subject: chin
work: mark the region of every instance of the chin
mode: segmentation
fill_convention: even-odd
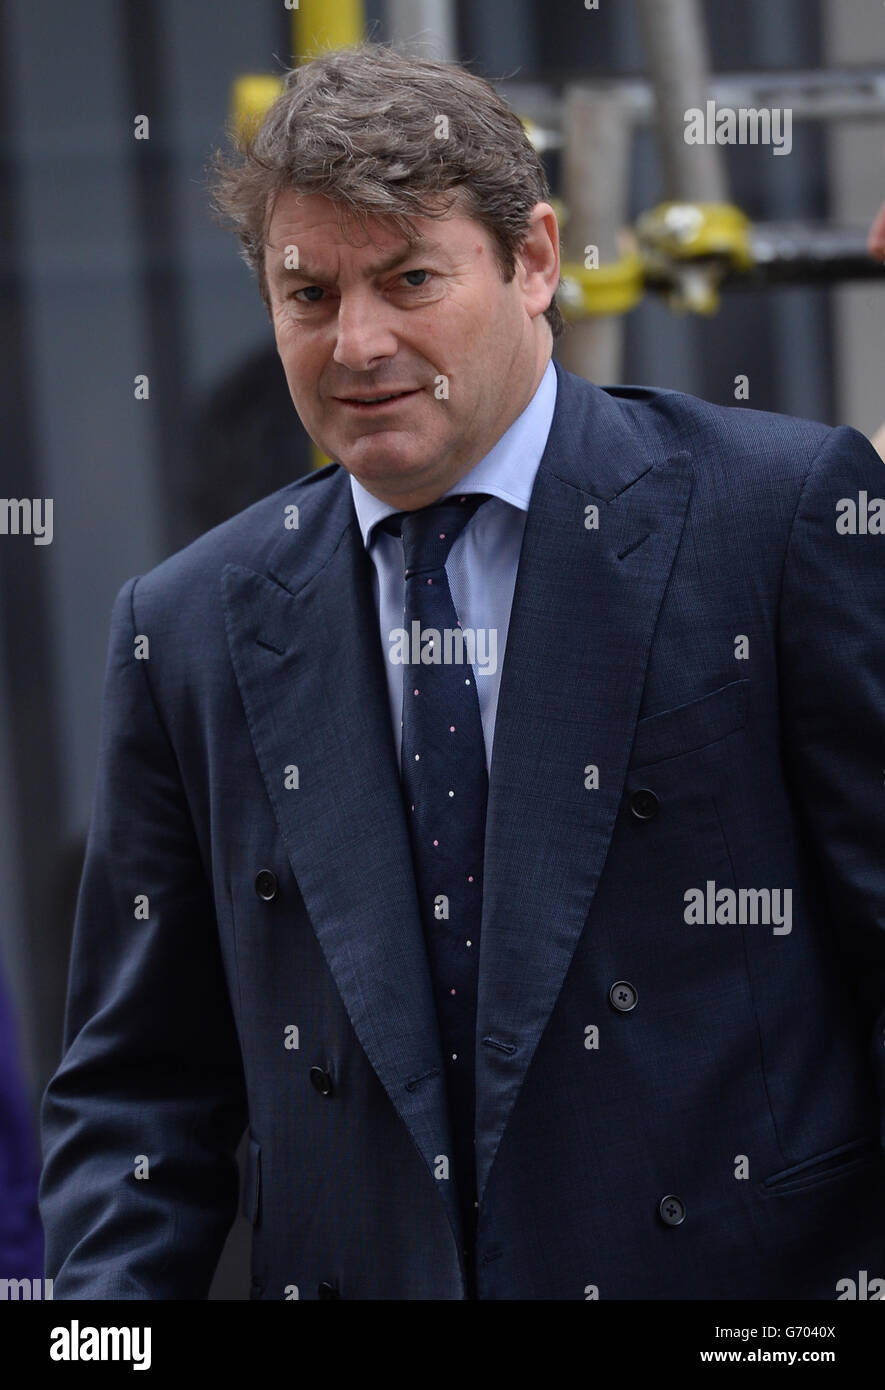
[[[356,466],[374,475],[387,474],[393,475],[414,472],[426,466],[428,459],[428,454],[416,449],[413,444],[406,452],[394,446],[390,447],[379,446],[363,449],[358,446],[349,451]]]
[[[411,477],[417,478],[422,470],[422,460],[392,460],[388,457],[380,458],[376,462],[361,460],[350,470],[357,478],[365,483],[372,482],[378,484]]]

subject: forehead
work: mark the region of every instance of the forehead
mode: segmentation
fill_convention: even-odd
[[[380,216],[368,215],[364,221],[346,214],[340,227],[338,206],[326,196],[298,194],[295,190],[286,189],[276,198],[268,224],[265,259],[269,267],[282,261],[286,247],[295,244],[308,251],[313,262],[331,251],[336,257],[344,253],[355,262],[374,261],[398,251],[407,251],[411,242],[392,223]],[[462,254],[487,245],[489,239],[484,227],[461,210],[459,201],[442,219],[410,215],[416,249],[422,247]]]

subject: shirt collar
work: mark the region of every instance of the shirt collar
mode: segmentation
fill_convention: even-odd
[[[487,454],[442,496],[481,492],[497,497],[527,513],[536,473],[546,444],[555,407],[557,386],[555,369],[551,358],[531,400]],[[372,495],[351,473],[350,478],[353,501],[364,544],[368,548],[374,538],[373,530],[381,520],[399,510]]]

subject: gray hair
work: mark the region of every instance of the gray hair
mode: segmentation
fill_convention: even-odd
[[[518,118],[489,82],[457,65],[402,55],[385,45],[365,41],[356,47],[328,52],[286,71],[283,89],[257,130],[247,134],[231,157],[217,150],[210,163],[210,191],[215,212],[233,226],[241,242],[243,259],[257,275],[262,300],[270,314],[270,301],[264,266],[264,252],[275,199],[286,189],[326,196],[335,203],[340,230],[343,217],[357,218],[364,227],[369,216],[387,219],[410,243],[417,236],[410,217],[442,217],[461,208],[489,233],[502,280],[509,284],[515,273],[515,256],[524,246],[530,212],[537,202],[549,200],[549,189],[542,163]],[[556,340],[565,326],[554,295],[544,314]]]

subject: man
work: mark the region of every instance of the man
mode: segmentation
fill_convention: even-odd
[[[885,478],[873,449],[857,431],[712,405],[674,392],[594,386],[552,364],[560,251],[543,172],[518,122],[487,84],[460,69],[368,47],[321,57],[293,72],[250,151],[216,168],[216,202],[235,222],[267,304],[293,401],[308,432],[335,462],[251,507],[119,591],[112,620],[96,801],[76,923],[64,1058],[46,1094],[42,1207],[56,1297],[204,1297],[236,1204],[235,1146],[249,1124],[244,1209],[254,1225],[252,1297],[376,1299],[838,1298],[840,1281],[885,1273],[885,875],[883,538],[870,524]]]

